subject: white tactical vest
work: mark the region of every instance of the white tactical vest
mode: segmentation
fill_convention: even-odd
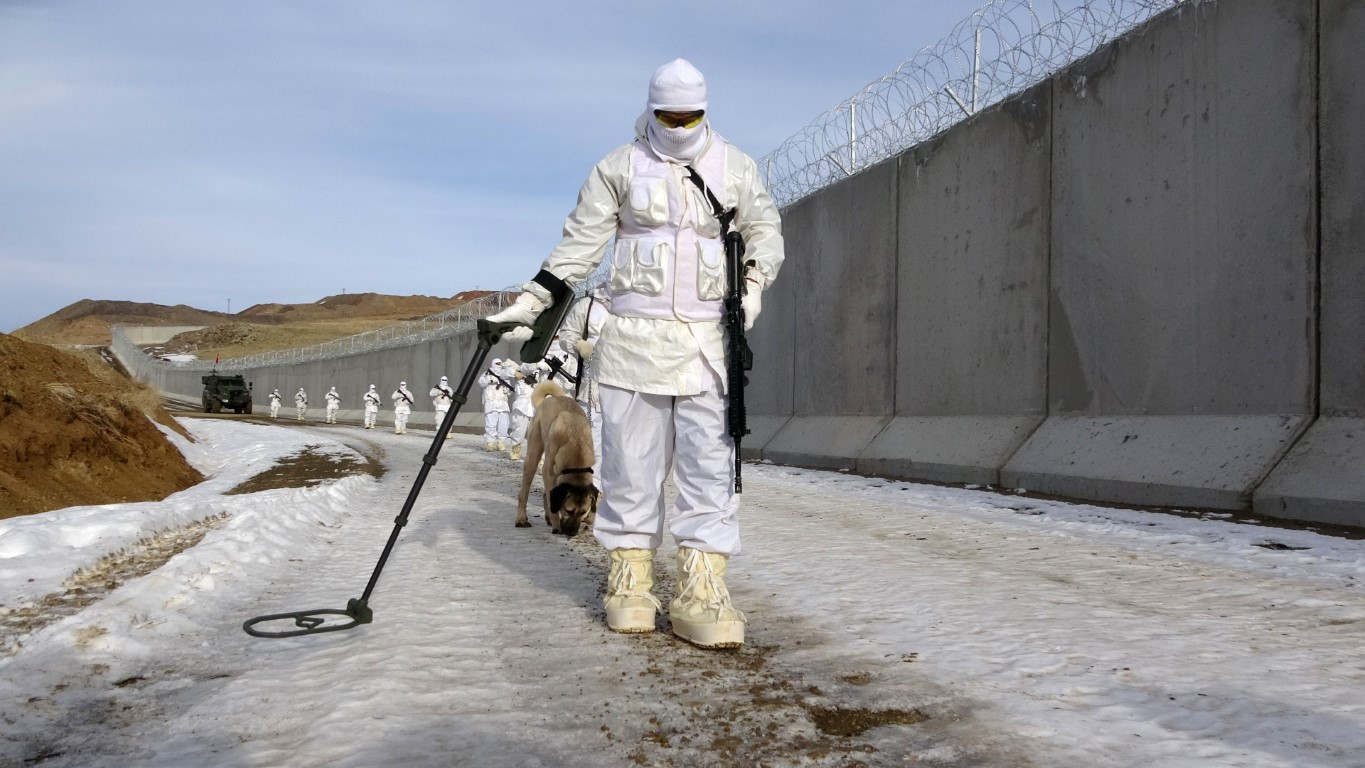
[[[704,193],[687,176],[684,168],[681,175],[638,140],[631,149],[631,174],[627,206],[621,211],[610,273],[611,311],[615,315],[697,322],[721,321],[726,285],[724,250],[719,224]],[[720,203],[725,207],[726,141],[714,134],[709,148],[692,164]]]

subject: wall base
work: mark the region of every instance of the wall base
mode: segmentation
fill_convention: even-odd
[[[1034,492],[1123,504],[1243,510],[1250,509],[1252,490],[1307,426],[1310,418],[1300,415],[1253,415],[1245,416],[1177,416],[1049,417],[1001,470],[1001,484]]]

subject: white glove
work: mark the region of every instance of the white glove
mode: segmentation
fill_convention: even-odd
[[[576,348],[579,356],[586,360],[591,357],[595,348],[595,342],[584,339],[580,339],[577,341]]]
[[[530,326],[545,308],[544,303],[531,293],[524,291],[518,297],[513,304],[501,311],[487,317],[488,321],[496,323],[512,322],[525,326]]]
[[[741,302],[745,320],[744,328],[746,332],[752,329],[756,318],[761,310],[761,290],[757,279],[751,276],[746,278],[746,284],[747,291],[743,296]]]
[[[528,326],[524,325],[520,325],[503,334],[500,340],[512,343],[521,343],[530,340],[533,335],[532,329]]]

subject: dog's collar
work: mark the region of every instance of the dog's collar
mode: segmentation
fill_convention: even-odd
[[[568,468],[560,470],[558,474],[570,474],[585,473],[592,474],[594,470],[590,467],[583,467],[581,468]]]

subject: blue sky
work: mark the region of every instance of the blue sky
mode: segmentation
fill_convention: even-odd
[[[753,157],[762,157],[823,112],[945,35],[986,0],[930,0],[758,3],[730,2],[632,3],[250,0],[227,3],[196,0],[0,0],[0,331],[8,332],[83,298],[153,302],[235,312],[261,302],[305,302],[345,291],[449,296],[463,290],[501,288],[528,279],[554,244],[588,169],[607,151],[630,140],[652,70],[672,57],[688,57],[708,78],[713,126]]]

